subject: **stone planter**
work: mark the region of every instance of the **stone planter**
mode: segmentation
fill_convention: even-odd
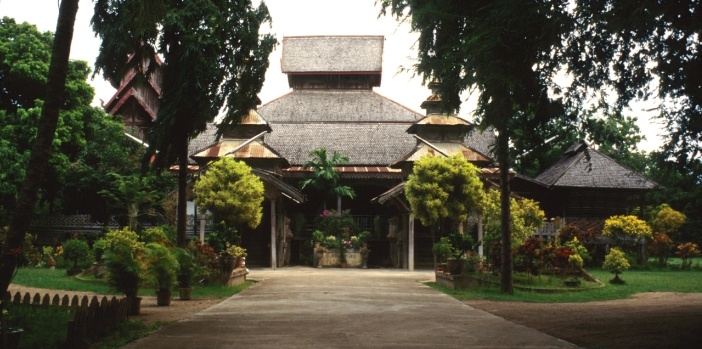
[[[161,290],[156,292],[157,298],[157,306],[169,306],[171,302],[171,291],[169,290]]]
[[[192,296],[192,287],[187,287],[189,288],[179,288],[179,299],[182,300],[191,300]]]
[[[340,251],[325,251],[322,255],[319,261],[319,266],[326,267],[340,267],[341,263],[339,259]],[[346,258],[347,267],[354,268],[359,268],[362,264],[362,258],[360,252],[356,251],[354,252],[345,252]]]

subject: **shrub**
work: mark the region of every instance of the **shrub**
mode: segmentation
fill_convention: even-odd
[[[620,215],[616,216],[612,216],[605,221],[603,232],[603,236],[611,237],[615,242],[619,242],[628,238],[632,238],[636,239],[643,238],[651,238],[652,232],[650,227],[646,223],[646,222],[632,215]]]
[[[137,234],[127,228],[121,230],[111,231],[106,234],[104,239],[105,245],[105,249],[104,258],[106,267],[108,271],[108,284],[117,291],[122,292],[128,297],[132,298],[137,296],[138,290],[144,267],[141,259],[145,246],[143,242],[139,242]]]
[[[603,265],[603,269],[607,270],[611,273],[615,274],[615,278],[610,282],[617,283],[624,283],[619,277],[619,275],[629,269],[630,265],[626,257],[624,252],[617,248],[611,248],[610,251],[605,258]]]
[[[169,248],[159,243],[151,242],[146,245],[145,256],[144,260],[146,264],[146,276],[153,284],[157,291],[169,291],[174,287],[176,279],[176,273],[178,269],[178,261]]]
[[[68,275],[73,275],[77,274],[81,270],[78,266],[79,261],[84,262],[80,264],[84,264],[90,254],[90,249],[88,245],[85,241],[77,239],[70,239],[63,243],[62,247],[63,251],[63,255],[65,260],[73,262],[72,267],[67,270]]]
[[[697,244],[691,242],[687,242],[677,246],[677,250],[676,254],[680,257],[682,261],[681,266],[682,269],[690,269],[692,262],[692,257],[700,255],[700,251]]]
[[[656,258],[658,265],[662,267],[666,265],[669,257],[671,254],[674,246],[674,242],[672,240],[667,234],[663,233],[654,233],[652,236],[652,242],[647,246],[649,254]]]
[[[440,262],[444,262],[450,258],[454,255],[454,249],[449,238],[445,237],[441,237],[439,241],[434,243],[432,247],[432,252]]]
[[[173,253],[175,256],[178,263],[178,270],[177,274],[178,286],[181,288],[187,288],[191,287],[193,279],[196,273],[198,266],[196,262],[195,257],[189,250],[182,248],[174,248]]]

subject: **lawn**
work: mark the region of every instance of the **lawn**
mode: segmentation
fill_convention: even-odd
[[[629,270],[619,276],[626,282],[621,285],[610,284],[608,281],[612,279],[614,275],[602,269],[587,269],[589,273],[604,283],[605,287],[581,291],[557,293],[542,293],[515,289],[514,294],[505,294],[499,291],[499,287],[482,287],[477,289],[463,290],[453,290],[434,283],[429,283],[430,286],[461,300],[477,299],[486,300],[529,302],[552,303],[598,301],[629,298],[632,294],[644,292],[665,292],[698,293],[702,292],[702,268],[700,268],[700,260],[693,264],[692,270],[681,270],[675,267],[676,260],[671,260],[673,267],[663,268],[653,268],[646,270]],[[516,276],[514,280],[520,280],[522,276]],[[515,286],[519,284],[515,281]],[[548,278],[544,276],[540,278]]]
[[[24,329],[21,339],[21,348],[63,348],[62,344],[66,338],[66,331],[70,317],[66,311],[53,309],[10,305],[8,310],[11,315],[13,324]],[[66,270],[60,269],[28,268],[20,268],[11,282],[15,285],[64,291],[90,292],[109,295],[118,295],[118,292],[111,290],[104,280],[86,277],[66,276]],[[164,324],[160,323],[148,325],[138,321],[130,320],[120,326],[118,330],[110,334],[94,347],[105,348],[117,348],[124,344],[146,335]],[[192,295],[194,299],[201,298],[224,298],[234,295],[251,286],[252,282],[247,282],[241,285],[230,287],[218,285],[194,285]],[[145,283],[138,293],[142,296],[150,296],[154,295],[154,289]],[[53,326],[46,326],[49,322]]]
[[[12,282],[14,284],[29,287],[69,291],[92,292],[100,294],[113,295],[119,295],[119,293],[110,289],[103,279],[97,279],[89,277],[70,277],[66,275],[66,271],[62,269],[28,268],[19,268]],[[218,285],[204,285],[194,284],[192,294],[193,298],[206,297],[222,298],[231,296],[244,289],[240,287],[229,287]],[[139,296],[152,296],[155,290],[149,285],[145,283],[139,290]]]

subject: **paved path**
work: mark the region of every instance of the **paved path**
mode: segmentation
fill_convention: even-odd
[[[258,284],[208,309],[166,327],[124,348],[186,348],[190,349],[257,348],[506,348],[577,348],[572,344],[468,306],[420,283],[434,279],[430,271],[411,272],[400,270],[352,269],[320,269],[304,267],[291,267],[274,270],[250,270],[249,279],[260,280]]]

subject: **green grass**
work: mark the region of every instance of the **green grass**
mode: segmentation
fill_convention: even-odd
[[[65,311],[41,307],[23,307],[11,305],[10,312],[14,317],[13,323],[17,326],[25,329],[21,339],[23,348],[60,348],[65,339],[67,324],[71,317]],[[11,283],[27,287],[51,289],[61,291],[94,292],[100,294],[117,294],[108,287],[103,280],[91,278],[67,276],[64,269],[20,268]],[[90,348],[118,348],[125,344],[147,335],[165,324],[159,323],[147,325],[140,321],[127,321],[121,325],[117,331],[93,344]],[[247,281],[240,285],[232,287],[217,285],[193,285],[192,298],[226,298],[238,293],[251,286],[253,282]],[[146,285],[140,289],[139,294],[143,296],[154,296],[155,290]]]
[[[606,287],[580,291],[549,294],[530,291],[515,290],[514,294],[504,294],[499,291],[499,287],[484,287],[468,290],[452,290],[434,283],[429,283],[430,286],[460,300],[485,300],[531,302],[550,303],[599,301],[628,298],[635,293],[648,292],[669,292],[692,293],[702,292],[702,272],[693,266],[693,270],[680,271],[667,269],[651,270],[631,270],[619,275],[626,282],[621,285],[610,284],[608,281],[612,279],[614,275],[601,269],[588,269],[589,273],[603,282]]]
[[[19,328],[24,330],[20,338],[20,348],[35,348],[39,349],[48,348],[60,348],[66,340],[68,323],[72,318],[72,314],[64,309],[58,308],[19,305],[9,304],[7,310],[7,321],[9,325],[14,328]]]
[[[106,285],[104,280],[84,277],[67,276],[65,270],[61,269],[27,268],[21,268],[17,272],[12,282],[14,284],[28,287],[49,289],[67,291],[92,292],[100,294],[115,295],[119,294],[116,292]],[[252,283],[248,281],[242,285],[231,287],[216,285],[201,285],[197,284],[193,285],[192,297],[197,298],[226,298],[238,293],[252,285]],[[139,290],[139,296],[151,296],[155,295],[155,290],[146,282]]]
[[[29,287],[69,291],[92,292],[102,294],[118,294],[109,288],[104,282],[100,281],[82,280],[76,277],[70,277],[66,275],[66,270],[62,269],[28,268],[19,268],[12,282],[14,284]]]

